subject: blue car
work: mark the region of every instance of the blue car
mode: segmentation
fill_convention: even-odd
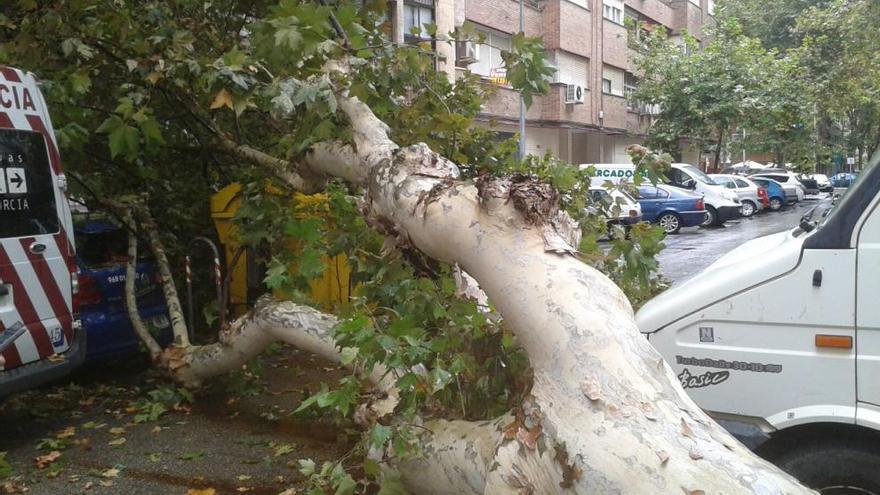
[[[753,177],[748,178],[766,190],[768,195],[769,207],[772,211],[778,211],[787,203],[787,199],[784,189],[780,183],[772,179],[761,177]]]
[[[644,220],[660,225],[667,234],[677,234],[682,227],[700,226],[706,219],[706,213],[702,195],[696,194],[686,190],[670,186],[658,185],[645,185],[638,187],[639,202]]]
[[[845,188],[851,187],[858,177],[859,173],[842,173],[844,172],[833,175],[831,179],[831,183],[832,187],[836,187]]]
[[[129,356],[139,351],[140,341],[134,331],[126,309],[124,288],[126,277],[127,245],[128,232],[112,222],[101,220],[87,220],[83,222],[75,222],[75,236],[79,282],[79,289],[76,298],[83,327],[86,332],[86,363],[100,362]],[[155,263],[142,259],[136,266],[137,279],[135,285],[140,315],[147,327],[160,343],[167,344],[171,339],[171,327],[166,304]]]

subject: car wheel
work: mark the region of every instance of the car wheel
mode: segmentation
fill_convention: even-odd
[[[705,227],[710,226],[716,225],[718,216],[716,210],[710,206],[706,206],[706,220],[700,225]]]
[[[751,217],[757,210],[756,205],[750,201],[747,200],[742,202],[741,207],[742,217]]]
[[[663,214],[659,217],[657,222],[666,234],[677,234],[680,230],[681,226],[681,222],[679,217],[676,214],[669,212]]]
[[[880,449],[863,440],[851,437],[843,439],[831,439],[824,437],[810,442],[802,443],[772,459],[775,464],[809,487],[813,488],[823,495],[880,495],[880,472],[877,468],[880,463]]]
[[[777,211],[781,209],[783,205],[783,201],[776,197],[774,197],[769,200],[769,205],[771,210],[773,211]]]

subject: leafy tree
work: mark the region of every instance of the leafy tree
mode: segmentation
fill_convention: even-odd
[[[351,375],[305,400],[299,408],[343,418],[362,432],[356,455],[320,466],[302,459],[299,470],[314,484],[313,493],[401,493],[403,483],[419,493],[550,492],[569,487],[578,492],[628,492],[659,483],[688,491],[721,490],[797,492],[797,483],[748,452],[687,399],[671,370],[638,332],[626,294],[593,266],[603,269],[637,300],[651,294],[661,234],[645,225],[632,230],[630,241],[616,232],[612,252],[601,254],[594,241],[605,220],[584,213],[588,172],[548,159],[514,160],[515,147],[472,125],[484,90],[472,75],[451,82],[434,71],[429,44],[393,46],[383,31],[384,2],[281,2],[75,0],[41,5],[24,0],[3,11],[0,49],[1,60],[42,75],[70,172],[82,178],[80,195],[92,193],[146,237],[160,267],[173,319],[174,345],[163,350],[147,335],[143,337],[155,361],[178,380],[191,386],[241,366],[274,341],[284,341],[351,367]],[[168,259],[194,229],[208,230],[200,205],[212,189],[232,179],[244,183],[244,203],[238,215],[241,242],[265,252],[266,285],[287,294],[287,301],[263,297],[250,313],[221,329],[218,342],[193,346],[182,321]],[[320,255],[349,254],[360,286],[357,297],[330,316],[307,305],[306,282],[321,272]],[[511,83],[527,97],[545,90],[546,59],[537,41],[519,36],[505,59]],[[640,148],[632,150],[638,164],[654,176],[669,160]],[[134,276],[125,281],[133,323],[141,328],[134,301]],[[139,239],[130,234],[128,273],[133,274]],[[427,26],[437,44],[468,33],[442,34]],[[718,462],[697,464],[706,455]]]
[[[701,149],[714,149],[714,167],[718,169],[721,152],[726,147],[729,136],[742,127],[747,128],[753,138],[750,144],[756,150],[768,149],[775,152],[779,163],[785,163],[784,154],[796,140],[806,146],[809,130],[805,125],[808,109],[802,96],[805,86],[793,60],[779,56],[777,52],[765,50],[758,39],[745,36],[737,19],[722,17],[705,47],[701,50],[693,38],[685,35],[682,43],[670,40],[665,32],[659,30],[637,43],[638,55],[636,62],[642,76],[635,98],[660,105],[662,113],[648,132],[648,144],[676,153],[680,139],[686,138],[696,143]]]
[[[799,67],[810,82],[810,99],[830,129],[825,129],[825,133],[836,134],[845,151],[856,157],[859,169],[865,157],[873,155],[880,145],[880,101],[877,97],[880,92],[880,40],[875,36],[865,35],[877,29],[880,22],[880,4],[868,0],[846,1],[829,1],[824,8],[815,7],[805,10],[799,18],[795,32],[802,36],[802,43],[794,50],[799,59]]]

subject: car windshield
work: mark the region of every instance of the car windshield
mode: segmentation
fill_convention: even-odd
[[[714,180],[698,168],[692,165],[686,165],[681,168],[697,180],[706,184],[711,185],[718,185]]]

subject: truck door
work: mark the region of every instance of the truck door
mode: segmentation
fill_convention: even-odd
[[[73,335],[72,321],[71,278],[68,262],[68,241],[60,214],[64,211],[64,197],[57,186],[50,159],[50,137],[20,115],[0,114],[0,323],[6,328],[21,320],[29,331],[4,353],[6,370],[65,352],[69,348]]]
[[[859,401],[880,405],[880,351],[880,209],[876,200],[859,232],[857,248],[856,296],[857,330],[856,334],[857,362],[857,392]]]

